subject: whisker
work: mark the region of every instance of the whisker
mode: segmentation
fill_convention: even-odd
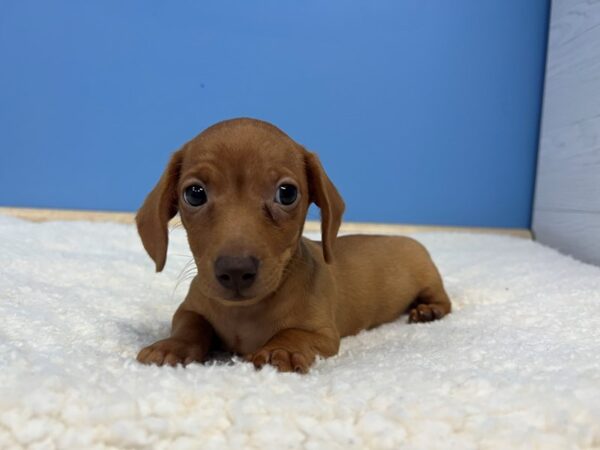
[[[195,276],[197,272],[195,268],[191,268],[183,272],[181,272],[177,278],[178,280],[184,278],[191,276],[189,275],[193,275]]]
[[[171,296],[172,301],[177,290],[180,285],[186,281],[194,278],[197,273],[197,269],[195,265],[195,261],[192,256],[189,261],[185,264],[179,273],[177,277],[177,281],[172,291]],[[183,254],[179,256],[184,256]]]
[[[171,224],[169,224],[169,231],[172,231],[183,227],[183,225],[181,221],[178,221]]]

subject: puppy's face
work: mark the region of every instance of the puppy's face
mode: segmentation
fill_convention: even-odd
[[[297,249],[310,198],[303,153],[289,138],[264,128],[240,127],[233,134],[224,127],[211,131],[185,148],[178,187],[178,208],[198,270],[199,287],[206,296],[228,302],[253,303],[275,291],[281,280],[284,269]]]
[[[161,271],[166,257],[166,222],[178,211],[187,233],[189,244],[198,269],[197,284],[203,295],[227,305],[253,305],[276,291],[283,278],[290,261],[298,249],[307,210],[311,200],[322,208],[324,251],[325,260],[331,259],[331,247],[341,220],[343,201],[323,171],[315,155],[305,150],[277,128],[266,123],[249,119],[237,119],[218,124],[206,130],[174,154],[163,176],[138,213],[137,217],[138,229],[147,250]]]

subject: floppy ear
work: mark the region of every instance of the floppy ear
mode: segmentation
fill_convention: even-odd
[[[144,247],[155,263],[157,273],[163,270],[166,261],[168,242],[168,221],[175,216],[178,210],[177,205],[178,200],[177,187],[183,155],[183,150],[179,150],[172,155],[168,164],[158,183],[148,195],[136,215],[137,228]]]
[[[340,227],[345,206],[344,201],[331,181],[325,172],[316,154],[309,152],[305,150],[305,158],[310,196],[310,201],[314,202],[321,210],[321,227],[323,255],[326,262],[331,263],[333,259],[333,245]]]

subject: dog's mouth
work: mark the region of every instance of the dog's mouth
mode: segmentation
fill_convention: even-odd
[[[276,290],[277,283],[267,283],[267,287],[263,284],[257,288],[249,289],[221,291],[215,296],[212,297],[222,304],[228,306],[249,306],[254,305],[262,301],[271,295]]]
[[[233,305],[241,305],[249,303],[261,298],[260,292],[256,291],[256,289],[217,289],[209,296],[214,299],[224,304]]]
[[[218,297],[217,299],[222,305],[234,307],[237,306],[251,306],[256,304],[260,302],[264,297],[254,295],[254,296],[239,294],[237,295],[233,295],[222,297]]]
[[[243,294],[238,291],[234,292],[233,292],[229,295],[223,297],[222,299],[226,301],[235,302],[241,302],[255,298],[255,296],[251,295]]]

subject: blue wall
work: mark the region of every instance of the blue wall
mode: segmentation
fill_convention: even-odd
[[[236,116],[252,116],[271,121],[320,155],[347,202],[346,220],[485,226],[529,227],[530,221],[548,14],[548,0],[499,0],[279,1],[13,1],[0,5],[0,205],[115,210],[135,210],[158,177],[170,152],[213,122]]]

